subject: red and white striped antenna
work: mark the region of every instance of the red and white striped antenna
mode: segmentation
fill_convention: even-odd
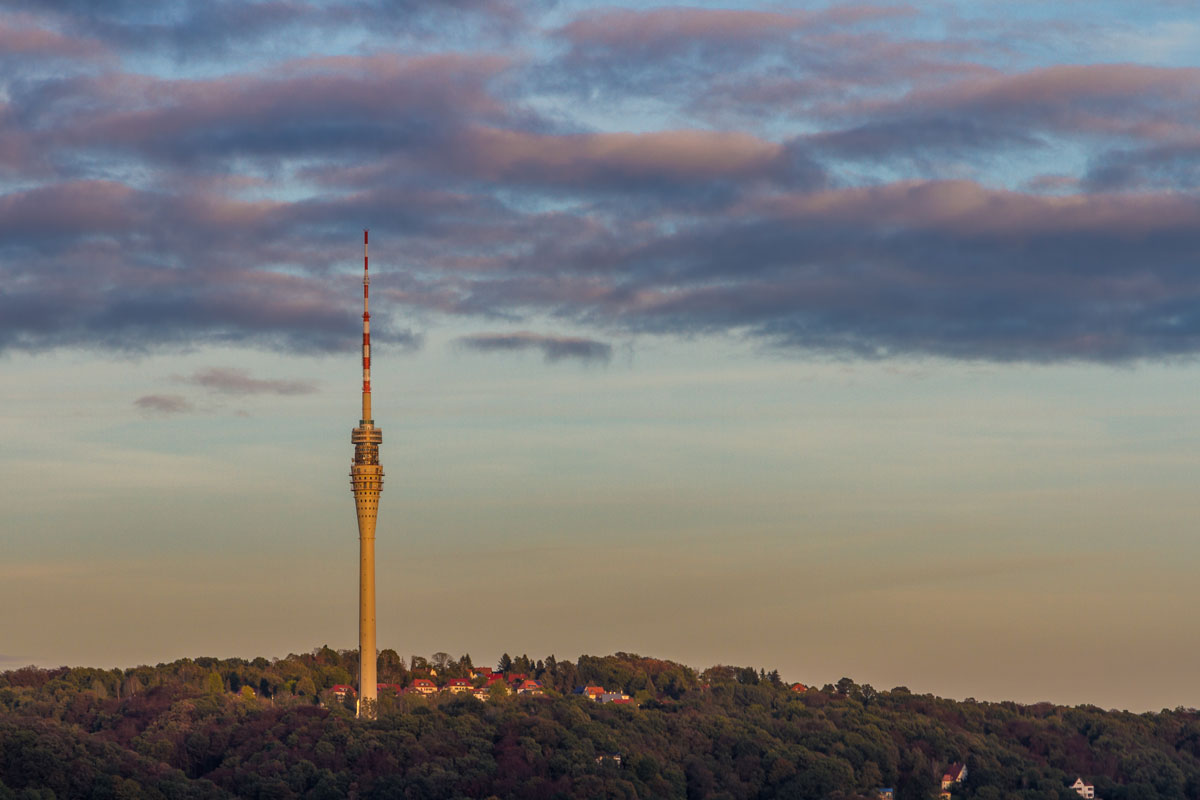
[[[363,326],[363,357],[362,412],[364,421],[371,421],[370,345],[369,281],[368,260],[368,230],[364,228],[364,272],[363,279],[364,301]]]

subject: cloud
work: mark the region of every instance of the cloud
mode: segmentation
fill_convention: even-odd
[[[930,42],[930,15],[907,7],[836,4],[823,10],[665,8],[588,11],[467,0],[435,14],[462,24],[427,27],[425,43],[387,33],[410,25],[394,4],[180,2],[147,19],[135,3],[96,4],[59,0],[0,17],[0,38],[33,31],[0,90],[0,351],[81,348],[135,353],[218,344],[293,353],[347,352],[359,346],[358,230],[372,228],[373,334],[377,350],[421,346],[415,327],[455,314],[477,328],[522,328],[546,318],[613,337],[639,333],[744,337],[791,352],[877,358],[899,353],[970,359],[1123,361],[1200,353],[1200,283],[1188,268],[1200,244],[1196,158],[1200,132],[1200,70],[1158,65],[1034,62],[995,37],[996,19],[949,26]],[[496,334],[463,347],[540,350],[547,358],[607,359],[604,342],[525,334]],[[203,55],[203,46],[258,41],[253,56]],[[1049,21],[1059,37],[1077,29],[1064,17]],[[209,388],[238,386],[236,376],[216,375]],[[494,47],[505,24],[515,46]],[[172,47],[198,60],[162,58]],[[342,13],[332,29],[317,22]]]
[[[1047,147],[1056,136],[1096,141],[1162,143],[1194,138],[1200,119],[1200,69],[1158,67],[1129,64],[1055,65],[1012,74],[991,72],[930,87],[919,87],[900,97],[868,98],[831,111],[831,119],[863,119],[860,124],[824,131],[809,138],[811,146],[842,156],[886,161],[903,154],[972,153],[1010,153],[1016,148]]]
[[[641,133],[544,134],[494,129],[477,129],[468,134],[455,163],[471,175],[510,182],[573,186],[594,191],[617,188],[628,191],[686,192],[701,184],[767,180],[795,185],[811,185],[824,183],[823,171],[797,149],[738,132],[678,130]]]
[[[555,362],[567,359],[574,359],[589,363],[599,362],[606,363],[611,360],[612,348],[610,344],[594,340],[575,337],[553,336],[522,331],[511,333],[482,333],[460,337],[457,341],[460,346],[479,352],[504,352],[524,350],[540,350],[547,362]]]
[[[621,230],[544,230],[534,249],[502,271],[482,270],[457,289],[457,308],[498,314],[522,307],[539,308],[592,326],[635,333],[739,335],[794,352],[872,358],[906,355],[1002,361],[1122,361],[1192,355],[1200,348],[1200,282],[1189,268],[1191,249],[1200,246],[1200,200],[1179,194],[1068,196],[994,190],[969,181],[909,181],[870,187],[769,195],[686,225],[628,227]],[[573,268],[544,274],[534,264],[570,264]],[[531,343],[500,338],[495,348],[533,347]]]
[[[145,412],[163,414],[172,414],[185,413],[194,410],[193,404],[181,395],[160,394],[142,396],[134,401],[134,405]]]
[[[0,59],[6,61],[13,57],[24,59],[40,59],[96,61],[108,59],[112,54],[108,48],[95,39],[70,36],[41,24],[39,20],[31,15],[10,15],[0,16]]]
[[[252,378],[246,370],[234,368],[210,368],[198,371],[191,375],[177,378],[181,382],[196,385],[223,394],[243,395],[250,394],[298,395],[317,392],[316,384],[312,381],[306,380],[265,379]]]
[[[1185,251],[1199,243],[1200,200],[1179,196],[1050,197],[989,190],[969,182],[917,182],[866,189],[833,191],[773,201],[741,221],[681,231],[646,244],[626,256],[634,279],[608,295],[605,313],[585,316],[591,321],[614,315],[631,328],[650,331],[704,333],[739,331],[788,348],[872,358],[906,354],[970,359],[1047,361],[1068,360],[1118,361],[1196,353],[1200,345],[1200,282],[1188,271]]]
[[[115,181],[71,181],[0,196],[0,269],[9,281],[0,303],[0,347],[33,350],[65,346],[82,346],[136,352],[222,341],[305,353],[355,349],[360,299],[353,282],[330,274],[330,265],[353,265],[358,257],[352,246],[332,249],[324,243],[320,218],[344,220],[344,239],[351,242],[362,211],[358,204],[242,202],[188,186],[179,194],[139,190]],[[382,308],[377,315],[374,335],[380,345],[420,346],[420,335],[391,323],[392,309]],[[396,201],[381,207],[397,209]]]
[[[1197,136],[1189,141],[1130,149],[1116,149],[1105,152],[1094,158],[1082,180],[1082,184],[1093,191],[1133,190],[1138,191],[1169,189],[1180,191],[1194,191],[1200,187],[1200,131]]]
[[[239,48],[267,41],[285,41],[307,51],[322,37],[368,33],[383,37],[406,39],[435,35],[450,24],[468,29],[473,36],[505,39],[524,24],[523,8],[505,0],[451,0],[432,4],[417,0],[368,0],[364,2],[307,2],[303,0],[179,0],[159,5],[154,14],[146,14],[144,4],[127,0],[108,0],[100,4],[78,0],[12,0],[11,6],[22,7],[50,17],[81,34],[97,38],[130,52],[159,52],[191,60],[227,58]]]
[[[912,15],[912,8],[895,6],[843,5],[816,11],[766,11],[751,9],[712,9],[689,7],[666,7],[643,10],[612,9],[584,14],[555,32],[571,44],[568,63],[611,61],[617,68],[644,67],[649,63],[688,57],[715,59],[718,64],[735,63],[803,30],[806,34]]]
[[[885,87],[906,88],[918,79],[977,71],[977,65],[962,61],[964,53],[985,50],[978,42],[946,39],[914,39],[903,23],[920,18],[913,6],[844,4],[813,11],[672,7],[641,10],[619,9],[585,13],[553,33],[569,47],[561,60],[535,76],[537,87],[627,107],[632,114],[648,99],[654,104],[669,96],[672,102],[710,118],[736,112],[754,121],[783,116],[809,120],[816,102],[864,98]]]
[[[433,147],[462,126],[464,117],[480,121],[504,118],[506,108],[487,92],[486,85],[507,63],[501,57],[446,54],[407,56],[386,53],[364,57],[339,56],[292,59],[264,72],[201,80],[165,80],[143,75],[110,73],[68,81],[54,81],[27,89],[26,105],[39,107],[41,114],[59,116],[50,145],[165,159],[187,166],[202,166],[208,161],[258,155],[281,157],[290,155],[383,152],[396,149]]]
[[[805,23],[806,15],[795,12],[668,7],[645,10],[611,9],[587,14],[570,22],[557,32],[575,47],[574,58],[582,57],[581,51],[602,50],[605,54],[626,57],[636,54],[658,57],[682,50],[700,49],[721,51],[740,41],[753,48],[765,38],[784,35]]]

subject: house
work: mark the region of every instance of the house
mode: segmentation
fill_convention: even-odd
[[[628,695],[621,692],[605,692],[597,698],[601,703],[611,703],[626,704],[632,702],[632,698]]]
[[[534,680],[524,680],[517,689],[517,693],[521,695],[527,695],[540,696],[544,694],[544,690],[540,681]]]
[[[432,680],[424,678],[419,678],[414,680],[409,689],[410,692],[418,693],[426,695],[437,692],[437,687]]]
[[[1081,777],[1077,777],[1077,781],[1068,788],[1074,789],[1079,796],[1088,800],[1094,800],[1095,794],[1094,785],[1085,783]]]
[[[894,789],[891,787],[877,789],[878,800],[894,800]]]
[[[472,691],[473,687],[468,679],[456,678],[448,681],[444,689],[454,694]]]
[[[602,754],[595,757],[595,761],[597,764],[610,763],[618,767],[620,767],[622,763],[622,756],[618,753],[614,753],[612,754]]]
[[[802,693],[807,691],[807,687],[801,683],[795,683],[790,686],[790,690],[793,692]]]
[[[950,790],[954,785],[959,783],[967,777],[967,769],[964,763],[954,763],[949,766],[943,774],[941,781],[941,798],[949,798],[951,795]]]
[[[469,677],[472,679],[481,678],[488,678],[493,674],[493,670],[489,667],[472,667],[469,672]]]
[[[600,701],[600,699],[607,691],[601,686],[592,685],[590,686],[581,687],[575,692],[596,701]]]
[[[357,694],[356,690],[351,685],[338,684],[331,687],[331,692],[340,700],[344,700],[347,695],[356,696]]]
[[[474,688],[472,693],[475,698],[481,701],[488,701],[490,698],[490,691],[487,687]]]
[[[505,681],[506,679],[502,673],[495,672],[487,676],[485,686],[489,687],[496,683]]]
[[[382,694],[389,692],[396,696],[400,695],[404,689],[400,684],[394,683],[377,683],[377,694]]]
[[[943,790],[950,788],[953,785],[960,782],[966,778],[967,774],[967,769],[964,763],[954,763],[947,768],[942,777],[941,784]]]
[[[518,684],[526,680],[528,676],[524,673],[513,673],[507,676],[509,683]]]

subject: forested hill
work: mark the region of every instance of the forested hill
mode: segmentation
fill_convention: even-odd
[[[952,788],[954,798],[1078,798],[1067,786],[1081,776],[1105,800],[1200,799],[1200,712],[1181,709],[1144,715],[1094,708],[946,700],[897,688],[884,692],[846,680],[801,692],[759,668],[714,667],[700,673],[680,664],[626,654],[566,661],[505,657],[506,679],[495,679],[485,698],[445,690],[452,680],[486,683],[467,657],[402,658],[388,649],[380,654],[379,681],[393,686],[380,692],[380,719],[366,724],[352,718],[353,697],[339,698],[333,687],[354,682],[356,654],[325,649],[273,661],[200,658],[125,670],[27,668],[0,673],[0,798],[290,798],[878,798],[880,787],[892,787],[898,799],[937,797],[943,772],[953,761],[967,764],[967,779]],[[631,701],[603,703],[575,691],[584,686],[603,687],[611,698],[629,694]],[[543,695],[508,693],[504,687],[527,680],[541,681]],[[434,682],[429,696],[394,691],[420,679]]]

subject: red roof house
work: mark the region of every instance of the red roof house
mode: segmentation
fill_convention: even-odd
[[[948,766],[941,779],[941,787],[944,793],[948,791],[953,785],[960,782],[966,778],[967,774],[967,769],[964,763],[955,763]]]

